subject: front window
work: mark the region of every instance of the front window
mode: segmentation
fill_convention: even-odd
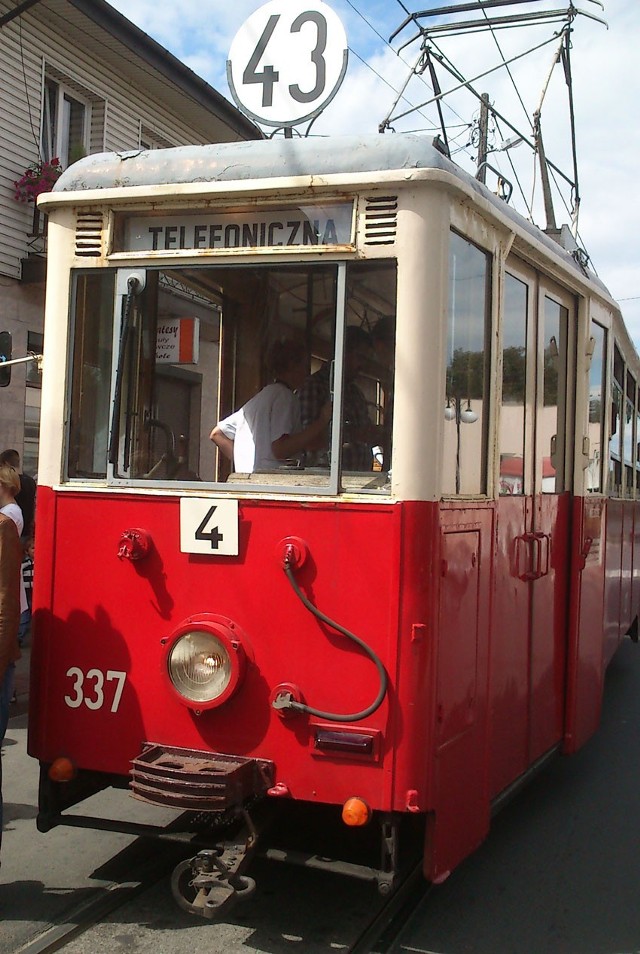
[[[68,465],[69,478],[111,479],[116,482],[207,482],[249,487],[318,492],[388,492],[392,450],[396,273],[395,262],[186,268],[78,274],[75,286],[75,321]]]

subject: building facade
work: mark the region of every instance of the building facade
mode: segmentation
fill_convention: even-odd
[[[225,98],[103,0],[0,0],[0,331],[10,331],[14,358],[41,351],[43,340],[44,289],[46,273],[46,222],[33,201],[17,199],[15,183],[31,168],[57,160],[63,169],[82,156],[103,151],[123,151],[261,138],[262,133]],[[19,449],[26,472],[37,473],[40,403],[40,376],[35,363],[14,365],[10,385],[0,389],[0,450],[9,447]]]

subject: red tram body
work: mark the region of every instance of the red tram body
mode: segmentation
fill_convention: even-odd
[[[553,753],[576,751],[597,729],[605,669],[623,636],[634,635],[640,602],[640,526],[634,501],[640,465],[625,450],[637,446],[639,364],[613,301],[569,254],[537,232],[419,136],[320,145],[306,141],[201,147],[196,162],[187,148],[140,155],[119,187],[119,157],[90,157],[70,169],[44,203],[51,225],[46,329],[44,446],[38,494],[34,631],[29,750],[42,766],[39,826],[78,823],[65,809],[108,784],[125,787],[142,771],[137,795],[179,808],[253,818],[253,805],[328,806],[337,818],[350,798],[365,802],[386,843],[406,817],[424,822],[424,874],[438,882],[485,839],[495,806]],[[147,447],[148,459],[138,474],[117,456],[97,467],[99,424],[113,407],[122,305],[123,283],[107,286],[113,310],[100,306],[108,271],[182,267],[179,293],[189,307],[198,307],[205,279],[194,280],[196,265],[227,268],[216,280],[219,363],[231,352],[224,318],[246,282],[278,280],[279,320],[291,265],[324,268],[334,323],[323,339],[308,297],[304,321],[312,355],[326,356],[323,342],[335,339],[337,368],[343,359],[341,323],[369,321],[385,311],[378,270],[349,274],[349,263],[369,258],[389,269],[396,326],[392,474],[374,470],[353,489],[346,478],[267,476],[258,487],[217,467],[215,480],[202,475],[202,450],[185,452],[191,475],[154,472],[148,432],[131,430],[131,448]],[[120,239],[129,217],[191,215],[197,208],[258,211],[353,200],[353,237],[304,247],[169,247],[138,248]],[[171,678],[171,655],[179,639],[196,631],[212,635],[228,670],[226,688],[214,699],[186,699]],[[465,348],[445,337],[456,273],[468,254],[487,263],[482,346]],[[204,517],[231,499],[237,507],[237,551],[228,555],[181,547],[184,500],[200,503]],[[218,405],[204,394],[207,420],[185,428],[192,449],[227,408],[236,407],[266,379],[238,385],[244,364],[234,351],[235,393],[218,382]],[[155,351],[154,385],[146,385],[144,321],[140,316],[140,364],[124,381],[135,417],[145,400],[156,415],[167,373]],[[396,238],[367,245],[362,202],[378,195],[397,202]],[[81,465],[74,427],[86,421],[88,381],[101,360],[107,369],[102,415],[83,429],[91,446],[91,466]],[[507,352],[506,271],[529,289],[523,344]],[[86,359],[93,309],[114,315],[113,345],[100,360]],[[196,863],[188,875],[205,888],[186,907],[212,917],[206,903],[216,878],[237,888],[236,870],[209,873]],[[207,806],[209,788],[179,783],[194,752],[203,778],[219,770],[228,793]],[[162,795],[149,793],[145,764],[155,746],[179,770],[166,776]],[[482,381],[450,394],[456,352],[483,368]],[[368,875],[386,891],[397,875],[394,846]],[[521,454],[503,451],[514,428],[500,429],[508,405],[522,423]],[[376,415],[391,405],[380,368],[371,362],[367,386],[376,389]],[[300,602],[290,575],[311,604],[367,644],[367,652]],[[508,399],[504,369],[510,359],[519,361],[522,400]],[[241,154],[255,156],[251,176],[218,173]],[[102,233],[90,258],[78,242],[90,227]],[[197,683],[197,663],[215,669],[209,650],[183,670]],[[145,299],[139,315],[153,314],[152,341],[164,316]],[[446,263],[451,233],[471,244]],[[545,300],[558,319],[550,334],[541,334]],[[553,404],[552,469],[543,417]],[[227,758],[248,769],[246,777],[220,768]],[[339,388],[334,395],[334,433],[341,429]],[[355,828],[342,826],[346,862]],[[475,485],[466,487],[459,461],[473,469]],[[477,426],[476,445],[466,444],[465,422]],[[287,151],[296,150],[296,173],[289,172]],[[169,293],[162,277],[154,301]],[[263,342],[256,340],[255,364],[260,365]],[[186,374],[172,369],[175,388]],[[456,417],[442,416],[454,401]],[[422,210],[422,188],[432,206]]]

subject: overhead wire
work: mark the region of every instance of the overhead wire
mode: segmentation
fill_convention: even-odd
[[[512,72],[509,64],[547,45],[557,39],[557,34],[539,44],[508,60],[497,38],[495,28],[482,5],[481,0],[477,0],[479,6],[487,23],[487,27],[500,54],[501,62],[498,66],[468,81],[459,72],[449,61],[445,54],[433,40],[430,36],[429,41],[442,59],[443,63],[448,63],[454,74],[459,76],[460,86],[442,93],[438,92],[430,100],[415,106],[403,93],[413,75],[417,76],[431,92],[436,93],[417,69],[420,58],[414,66],[407,62],[391,45],[375,26],[362,12],[352,0],[344,0],[375,35],[399,57],[411,71],[409,78],[402,89],[398,91],[370,62],[350,47],[351,51],[359,61],[390,89],[394,91],[398,96],[397,104],[402,99],[410,108],[395,116],[389,116],[389,123],[402,119],[414,112],[418,113],[427,121],[429,130],[435,130],[438,126],[421,110],[435,101],[439,103],[450,93],[465,87],[474,93],[471,83],[504,67],[507,72],[530,128],[533,128],[532,120]],[[507,161],[530,220],[533,221],[533,210],[536,176],[534,168],[533,180],[534,182],[531,200],[527,199],[515,165],[509,153],[506,149],[507,155]],[[469,143],[459,144],[461,133],[456,136],[452,137],[452,143],[458,143],[454,153],[465,152],[470,156]],[[551,172],[556,190],[560,196],[568,214],[572,215],[551,166]],[[461,125],[464,131],[468,130],[472,124],[464,122],[462,118],[451,105],[447,102],[448,109],[461,120]],[[412,13],[401,0],[396,0],[397,4],[407,16],[411,17]],[[490,107],[497,125],[500,114]],[[569,67],[565,62],[565,73]],[[574,189],[574,184],[567,180]],[[574,169],[575,167],[575,150],[574,152]],[[570,80],[566,79],[569,86]],[[510,127],[516,132],[515,127]],[[425,43],[423,39],[423,48]]]
[[[350,46],[350,52],[366,67],[373,73],[395,93],[400,95],[402,99],[409,103],[412,107],[407,113],[419,112],[428,123],[429,119],[418,107],[414,107],[406,97],[402,94],[383,76],[369,63],[352,48]],[[433,123],[431,128],[436,129],[437,127]]]
[[[415,71],[415,66],[405,60],[400,54],[376,28],[371,22],[358,8],[352,0],[344,0],[374,33],[411,71],[433,94],[434,91],[422,74]],[[389,87],[412,107],[405,115],[409,114],[414,110],[420,113],[430,124],[430,129],[437,129],[436,125],[431,122],[429,118],[422,113],[420,106],[415,106],[398,90],[387,81],[383,80]],[[365,65],[381,78],[379,73],[362,57],[350,46],[350,51]],[[450,104],[446,103],[447,109],[463,124],[463,119]],[[400,0],[395,0],[407,15],[411,16],[410,12]]]
[[[557,178],[553,176],[554,185],[564,205],[574,224],[574,230],[577,238],[577,214],[579,206],[579,201],[576,152],[575,147],[575,132],[572,95],[567,27],[565,22],[565,27],[560,31],[561,43],[560,50],[554,59],[555,64],[561,54],[570,98],[571,128],[574,174],[573,182],[567,179],[571,187],[574,198],[573,209],[570,209],[559,185]],[[476,0],[486,23],[485,29],[489,30],[499,53],[502,63],[494,69],[505,68],[521,106],[530,128],[534,128],[533,122],[510,67],[510,63],[539,49],[546,44],[554,41],[558,34],[517,56],[507,60],[496,34],[496,27],[493,20],[488,16],[481,0]],[[534,169],[534,184],[531,202],[527,200],[514,163],[507,149],[507,160],[530,219],[533,220],[533,203],[536,177]],[[435,98],[416,106],[415,110],[424,115],[421,110],[436,100],[439,106],[441,100],[450,93],[455,91],[455,88],[444,93],[438,92]],[[350,0],[346,0],[350,5],[374,31],[377,35],[381,36],[375,28],[360,12]],[[395,116],[388,116],[389,123],[405,118],[412,111],[410,110]],[[397,4],[410,19],[413,15],[401,0],[396,0]],[[489,73],[485,73],[470,81],[463,82],[462,86],[466,86],[471,89],[471,84]],[[433,37],[428,38],[443,59],[447,59],[444,54],[433,41]],[[497,24],[498,28],[507,28],[510,24],[501,22]],[[561,11],[553,11],[554,19]],[[457,151],[467,151],[465,147],[459,147]],[[460,80],[464,80],[463,76],[456,71]],[[475,32],[484,29],[479,26]],[[406,97],[399,95],[399,97],[407,101]],[[421,30],[422,35],[426,36],[425,32]],[[426,44],[423,39],[423,49]],[[429,89],[429,83],[424,83]],[[494,111],[490,108],[496,119]],[[562,174],[564,179],[568,178]],[[417,74],[415,68],[413,72]]]
[[[506,158],[511,168],[515,180],[529,217],[530,221],[532,221],[533,212],[531,207],[530,207],[526,197],[512,158],[508,149],[502,151],[506,153]],[[494,118],[498,132],[502,139],[504,139],[499,123],[498,117],[494,113]]]
[[[490,31],[502,60],[504,66],[508,74],[519,101],[527,118],[532,125],[531,117],[530,117],[512,73],[506,60],[503,52],[490,19],[487,14],[486,10],[482,5],[482,0],[476,0],[481,7],[483,15],[488,23]]]
[[[526,106],[521,96],[520,91],[501,47],[490,19],[487,14],[486,10],[482,4],[482,0],[477,0],[485,19],[489,25],[490,31],[503,63],[525,115],[530,124],[533,129],[533,123]],[[506,158],[510,166],[530,220],[533,220],[533,209],[528,203],[521,183],[512,158],[506,149]],[[495,117],[496,125],[499,131],[498,121]]]
[[[22,16],[18,20],[18,36],[20,53],[25,96],[25,100],[27,107],[30,128],[38,154],[39,158],[42,158],[41,153],[41,145],[35,129],[35,125],[33,119],[29,90],[27,82],[27,73],[24,55],[24,49],[22,27]]]
[[[502,68],[502,63],[497,66],[484,71],[470,80],[464,80],[456,87],[431,99],[420,104],[416,109],[420,109],[432,103],[435,99],[443,97],[466,87],[471,89],[471,84],[493,73]],[[529,54],[538,50],[547,45],[556,38],[552,37],[535,46],[530,49],[511,58],[510,63],[520,59]],[[395,119],[402,118],[409,113],[403,113]]]

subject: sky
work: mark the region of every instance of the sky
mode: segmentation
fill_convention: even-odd
[[[581,13],[573,19],[570,50],[580,204],[577,242],[588,254],[592,268],[619,303],[636,347],[640,352],[640,196],[636,173],[640,155],[640,1],[628,0],[572,0]],[[332,101],[307,132],[315,136],[337,136],[348,133],[375,133],[386,118],[394,131],[441,132],[436,104],[423,105],[433,96],[430,76],[411,74],[421,52],[418,28],[411,23],[389,44],[389,39],[411,12],[433,10],[462,0],[323,0],[338,16],[346,33],[350,56],[345,80]],[[532,115],[539,108],[546,157],[571,180],[573,172],[567,87],[561,65],[553,68],[561,23],[529,22],[527,26],[455,36],[432,35],[432,50],[441,52],[520,134],[531,139]],[[225,64],[235,35],[265,0],[179,0],[110,0],[111,4],[230,100]],[[518,136],[502,122],[489,125],[490,164],[514,186],[510,204],[543,228],[545,224],[539,170],[526,144],[503,147]],[[468,171],[476,172],[479,101],[464,88],[443,99],[443,109],[452,158]],[[571,189],[557,172],[552,187],[557,226],[571,223]],[[569,8],[571,0],[520,0],[507,10],[515,14]],[[436,63],[438,81],[443,92],[459,84]],[[426,27],[443,22],[441,18],[424,18],[419,22]],[[487,73],[503,61],[514,58],[507,69]],[[489,16],[505,16],[504,6],[487,10]],[[486,184],[497,189],[497,177],[489,170]],[[468,12],[457,19],[481,19],[481,13]],[[298,127],[302,135],[307,131],[308,122]]]

